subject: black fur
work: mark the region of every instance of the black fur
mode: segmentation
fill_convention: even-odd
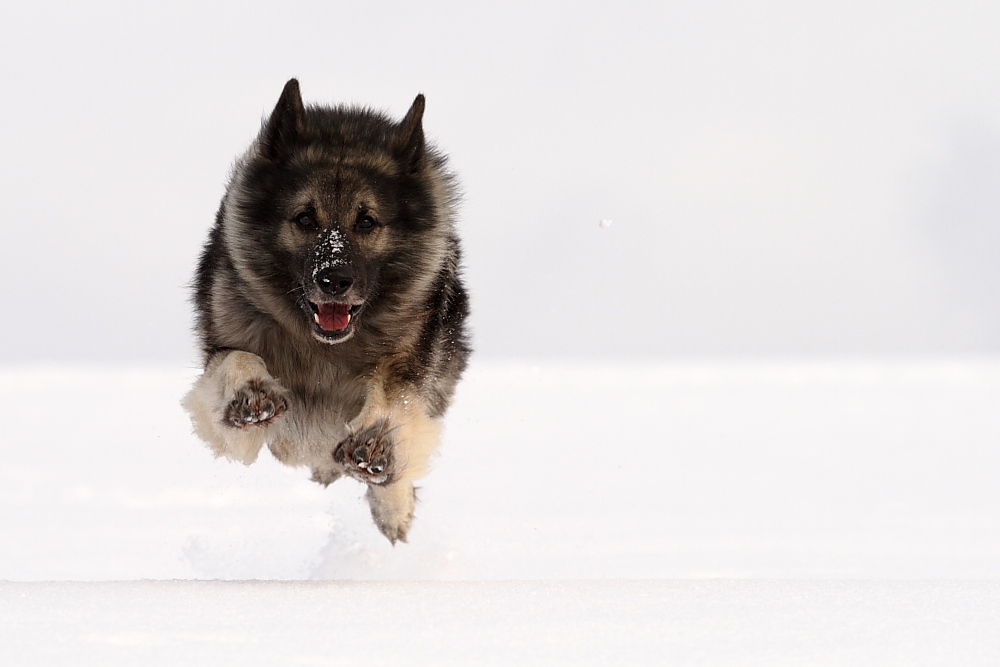
[[[387,339],[396,329],[393,315],[382,312],[401,305],[393,296],[406,293],[414,277],[411,267],[419,262],[420,232],[439,224],[441,202],[436,202],[418,164],[424,156],[451,186],[452,176],[445,171],[445,158],[426,148],[418,116],[415,129],[406,127],[407,118],[398,126],[380,113],[368,109],[313,107],[304,108],[301,117],[290,115],[286,108],[297,106],[285,100],[291,88],[298,92],[298,82],[292,79],[257,141],[265,155],[251,155],[246,165],[248,201],[239,203],[255,244],[261,251],[256,257],[262,275],[268,275],[276,290],[291,294],[299,287],[302,258],[277,249],[273,238],[285,220],[277,204],[317,167],[336,164],[340,156],[391,151],[399,129],[404,129],[400,162],[406,168],[393,178],[370,168],[366,174],[401,204],[398,213],[386,224],[399,230],[411,243],[382,260],[377,287],[366,307],[375,323],[333,355],[369,359],[374,363],[393,342]],[[447,238],[449,249],[445,263],[438,268],[434,287],[421,303],[402,304],[408,313],[427,312],[415,350],[400,370],[401,378],[412,381],[431,376],[461,374],[470,350],[464,323],[469,311],[468,299],[460,277],[460,243],[453,231]],[[217,274],[235,275],[233,261],[223,241],[228,197],[222,203],[198,265],[194,296],[199,334],[206,360],[219,350],[239,348],[241,341],[225,340],[216,328],[210,294]],[[323,159],[306,163],[293,161],[296,152],[309,147],[322,147]],[[281,324],[248,304],[247,318],[259,324],[261,317],[270,319],[269,327],[281,328]],[[432,367],[434,357],[445,359],[443,367]],[[450,194],[445,206],[454,207],[454,195]],[[321,355],[333,352],[313,344]],[[241,292],[252,290],[240,281]],[[417,98],[422,113],[423,95]]]
[[[316,449],[315,443],[295,440],[309,434],[342,432],[378,388],[389,402],[418,398],[430,419],[442,417],[471,353],[465,323],[470,308],[461,277],[461,251],[453,220],[457,198],[455,182],[442,155],[426,142],[422,124],[425,98],[418,96],[401,123],[370,109],[302,105],[297,80],[289,81],[256,141],[237,163],[198,265],[193,297],[206,369],[234,350],[258,356],[285,394],[270,397],[278,405],[287,400],[287,416],[273,416],[294,424],[267,443],[279,459],[312,466],[316,480],[327,484],[345,471],[332,454],[344,451],[346,440],[327,442],[330,460],[295,452]],[[352,285],[342,297],[325,295],[316,277],[323,266],[336,266]],[[375,505],[372,514],[391,540],[405,535],[405,527],[384,528]],[[352,309],[346,328],[340,329],[346,308]],[[242,415],[248,408],[238,403],[230,410]]]

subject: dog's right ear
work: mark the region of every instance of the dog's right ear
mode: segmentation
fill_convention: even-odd
[[[301,98],[298,81],[293,78],[286,83],[278,102],[266,123],[260,138],[260,148],[262,156],[269,159],[279,161],[288,155],[288,151],[293,147],[303,129],[304,109]]]
[[[396,152],[409,171],[413,172],[420,166],[425,152],[425,137],[422,127],[422,119],[425,107],[425,99],[423,94],[418,94],[406,115],[398,126],[396,141]]]

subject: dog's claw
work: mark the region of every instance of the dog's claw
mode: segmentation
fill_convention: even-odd
[[[367,469],[368,449],[367,445],[362,445],[353,451],[352,458],[357,466]]]
[[[227,405],[223,419],[225,423],[235,428],[245,429],[254,426],[263,426],[267,425],[280,416],[287,410],[288,402],[283,389],[273,381],[250,380],[238,389]]]
[[[392,479],[392,468],[394,443],[390,429],[383,419],[344,439],[336,446],[333,453],[334,460],[343,466],[347,474],[364,483],[379,485],[390,483]]]

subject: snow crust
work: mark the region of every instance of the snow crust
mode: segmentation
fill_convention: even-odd
[[[1000,653],[1000,582],[699,581],[632,581],[406,582],[200,582],[0,583],[0,661],[8,665],[309,665],[595,665],[879,665],[990,665]]]
[[[659,363],[641,365],[473,364],[447,420],[442,455],[424,483],[410,543],[391,547],[371,524],[360,484],[342,479],[326,490],[265,454],[250,468],[214,458],[194,437],[178,401],[197,374],[194,369],[9,368],[0,372],[0,395],[7,417],[0,444],[0,664],[227,664],[359,663],[488,664],[679,664],[995,664],[1000,657],[1000,484],[1000,359],[946,361]]]

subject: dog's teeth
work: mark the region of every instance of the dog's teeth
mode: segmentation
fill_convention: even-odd
[[[349,324],[351,320],[351,315],[348,311],[347,318],[347,324]]]
[[[317,325],[318,324],[320,323],[320,317],[318,313],[314,313],[314,319]]]

